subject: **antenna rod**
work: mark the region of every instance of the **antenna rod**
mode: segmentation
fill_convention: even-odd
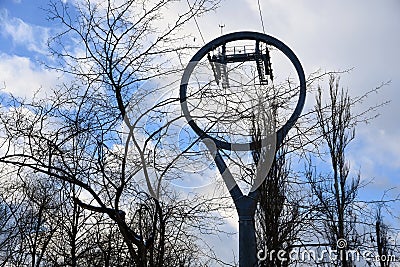
[[[225,24],[221,25],[223,24],[219,24],[219,26],[221,29],[221,37],[223,34],[223,29],[225,26]]]

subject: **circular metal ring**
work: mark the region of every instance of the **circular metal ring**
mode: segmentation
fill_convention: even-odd
[[[271,36],[262,33],[246,31],[227,34],[219,37],[218,37],[202,47],[192,58],[185,69],[181,80],[180,89],[180,101],[182,110],[185,117],[191,127],[201,139],[208,138],[214,141],[215,145],[220,149],[228,150],[243,151],[255,150],[261,146],[261,144],[267,144],[267,142],[258,142],[254,141],[249,143],[232,143],[223,141],[215,138],[209,135],[201,129],[198,126],[190,114],[187,104],[187,86],[191,75],[198,62],[212,50],[229,42],[241,40],[250,40],[261,41],[278,49],[288,58],[296,69],[300,84],[300,89],[298,101],[294,111],[288,120],[277,132],[277,147],[279,146],[289,131],[293,126],[299,117],[304,106],[306,94],[306,84],[304,72],[301,64],[297,57],[291,49],[279,40]]]

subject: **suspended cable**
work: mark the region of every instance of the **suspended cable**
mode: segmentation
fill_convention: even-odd
[[[205,44],[205,40],[203,36],[200,28],[194,13],[192,7],[190,5],[189,0],[187,0],[187,3],[191,12],[193,16],[193,18],[195,22],[197,28],[199,32],[201,38],[204,44]]]
[[[258,2],[258,6],[260,18],[262,26],[263,32],[265,35],[265,31],[263,18],[260,4],[260,0],[256,1]]]

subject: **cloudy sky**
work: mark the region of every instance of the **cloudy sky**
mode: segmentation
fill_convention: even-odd
[[[396,188],[389,192],[393,196],[400,193],[400,129],[398,125],[400,110],[400,0],[351,0],[324,1],[318,0],[261,0],[262,15],[266,33],[278,38],[287,44],[297,55],[301,61],[307,75],[319,69],[326,71],[334,71],[352,69],[351,72],[342,76],[341,83],[353,96],[360,95],[387,81],[392,81],[389,85],[384,87],[379,94],[373,94],[359,108],[360,110],[387,100],[392,102],[380,110],[381,115],[369,124],[360,126],[349,157],[353,168],[360,171],[364,179],[374,179],[374,183],[363,191],[359,196],[366,200],[380,198],[386,188]],[[46,19],[46,13],[39,7],[45,7],[48,1],[40,0],[0,0],[0,88],[6,92],[11,92],[16,95],[31,97],[34,91],[32,88],[49,87],[59,82],[56,74],[43,68],[38,62],[46,55],[46,41],[53,27]],[[261,24],[257,0],[224,0],[216,11],[198,19],[198,24],[206,42],[220,35],[219,25],[225,25],[222,32],[226,33],[244,30],[263,31]],[[203,43],[193,20],[187,26],[186,30],[196,36],[195,42],[199,45]],[[237,245],[230,242],[219,252],[227,258]],[[309,105],[313,104],[314,96],[307,99]],[[400,225],[394,219],[393,224]]]

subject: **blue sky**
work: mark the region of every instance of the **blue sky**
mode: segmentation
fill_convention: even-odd
[[[31,56],[34,55],[27,52],[36,49],[29,45],[29,42],[39,42],[40,40],[39,35],[43,35],[44,33],[50,26],[48,21],[47,21],[45,12],[40,7],[45,7],[48,1],[33,1],[1,0],[0,2],[2,29],[1,38],[2,36],[2,42],[0,46],[2,52],[10,53],[18,55]],[[37,33],[39,36],[34,36]]]
[[[361,110],[390,99],[390,104],[379,110],[380,116],[367,125],[361,125],[357,128],[356,139],[349,152],[349,159],[354,170],[360,170],[363,177],[368,180],[373,179],[373,183],[361,192],[360,197],[366,200],[380,198],[386,188],[396,188],[391,191],[392,196],[400,193],[400,128],[397,123],[400,112],[400,2],[396,0],[375,1],[369,0],[340,1],[296,0],[285,1],[275,0],[261,1],[262,11],[266,33],[273,35],[291,47],[300,59],[307,75],[319,69],[328,71],[354,69],[341,77],[341,84],[354,96],[362,94],[384,82],[391,80],[390,85],[384,87],[379,94],[373,94],[357,108]],[[57,74],[44,69],[38,62],[46,59],[46,40],[56,25],[49,23],[46,18],[46,13],[40,8],[46,6],[49,1],[17,0],[0,0],[0,88],[19,96],[32,96],[34,88],[53,86],[59,82]],[[199,26],[206,42],[220,35],[219,24],[224,24],[224,33],[245,30],[262,31],[257,3],[257,0],[224,0],[218,10],[198,19]],[[196,36],[196,45],[202,44],[199,33],[193,21],[184,29]],[[225,248],[221,253],[227,257],[236,248],[234,244]],[[314,96],[308,95],[307,106],[313,105]],[[393,220],[394,224],[400,225],[399,221]],[[229,229],[235,229],[230,224]]]

